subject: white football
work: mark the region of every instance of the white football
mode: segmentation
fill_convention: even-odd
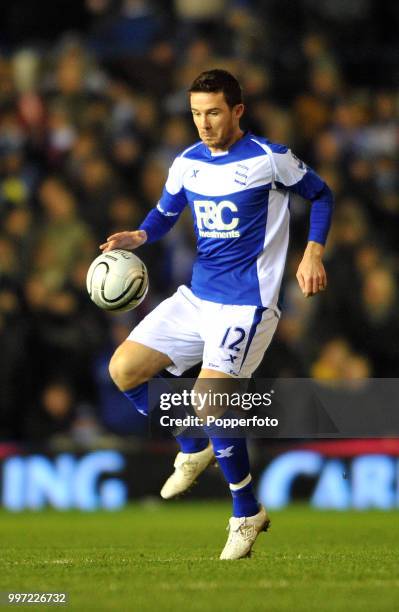
[[[99,307],[105,310],[119,312],[127,311],[136,308],[144,299],[148,290],[148,274],[145,264],[135,255],[129,251],[121,249],[116,249],[99,255],[91,264],[87,274],[86,282],[87,290],[92,301]]]

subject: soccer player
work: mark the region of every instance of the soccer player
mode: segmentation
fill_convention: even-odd
[[[192,115],[201,140],[180,154],[173,162],[160,201],[149,213],[138,230],[121,232],[110,236],[100,248],[105,252],[117,248],[134,249],[145,243],[159,240],[173,227],[185,207],[190,206],[197,238],[197,253],[190,287],[182,286],[141,321],[116,351],[110,363],[110,374],[116,384],[141,412],[148,412],[148,381],[165,368],[175,375],[180,375],[195,364],[203,362],[199,378],[249,378],[260,363],[274,333],[281,313],[279,297],[289,238],[289,192],[298,193],[311,202],[308,242],[297,272],[297,279],[304,296],[309,297],[326,288],[327,280],[322,258],[333,206],[332,194],[325,182],[286,147],[240,129],[240,119],[244,112],[241,88],[234,76],[223,70],[216,69],[200,73],[191,86],[189,92]],[[166,499],[174,497],[190,487],[195,480],[216,458],[227,482],[233,498],[233,515],[229,522],[229,536],[220,559],[236,559],[248,556],[259,533],[267,529],[269,520],[265,509],[258,504],[252,489],[250,468],[245,438],[223,438],[210,428],[206,432],[210,439],[195,439],[176,436],[181,448],[175,460],[175,470],[161,490],[161,496]]]

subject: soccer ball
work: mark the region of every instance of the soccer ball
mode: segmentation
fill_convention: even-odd
[[[121,249],[116,249],[102,254],[93,261],[88,271],[86,281],[87,290],[92,301],[99,307],[108,311],[123,312],[136,308],[144,299],[148,290],[148,273],[145,265],[138,257],[129,251]]]

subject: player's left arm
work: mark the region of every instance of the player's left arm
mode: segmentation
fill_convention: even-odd
[[[310,297],[321,291],[325,290],[327,285],[327,275],[322,261],[325,245],[330,227],[333,208],[333,195],[328,186],[316,172],[307,166],[288,149],[284,149],[279,153],[272,153],[275,165],[275,183],[277,188],[287,189],[298,194],[311,202],[311,206],[308,242],[302,259],[299,265],[296,276],[300,287],[305,297]]]

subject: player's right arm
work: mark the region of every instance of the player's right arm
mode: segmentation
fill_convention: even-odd
[[[100,245],[100,249],[104,252],[119,248],[130,250],[136,249],[146,242],[151,243],[160,239],[174,226],[187,203],[182,183],[180,164],[180,158],[176,158],[169,171],[168,177],[161,197],[156,207],[151,210],[140,226],[138,230],[132,231],[127,231],[116,233],[108,237],[106,242]]]

